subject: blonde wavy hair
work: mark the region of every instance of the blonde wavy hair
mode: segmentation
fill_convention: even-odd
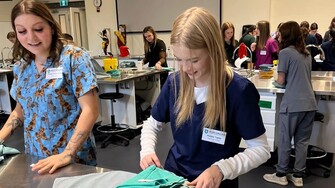
[[[205,106],[205,112],[203,120],[203,127],[214,128],[219,121],[220,125],[220,129],[224,131],[226,126],[226,89],[233,76],[232,70],[227,66],[221,33],[219,25],[213,16],[205,9],[197,7],[194,7],[187,10],[177,17],[173,25],[170,41],[172,45],[177,45],[184,46],[190,49],[207,49],[209,54],[210,60],[209,64],[210,70],[210,85],[208,86],[207,99]],[[176,122],[176,126],[178,127],[188,119],[192,117],[194,106],[194,89],[195,85],[194,80],[190,79],[180,68],[180,90],[175,103],[177,117]]]

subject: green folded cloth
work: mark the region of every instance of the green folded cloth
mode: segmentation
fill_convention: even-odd
[[[172,67],[162,67],[162,70],[172,71],[175,69]],[[150,69],[154,70],[157,68],[153,67],[150,67]]]
[[[119,70],[110,70],[105,73],[107,73],[111,75],[112,76],[120,76],[121,75],[121,71]]]
[[[186,179],[182,177],[178,176],[173,173],[160,168],[158,168],[154,165],[152,165],[138,174],[134,177],[116,187],[119,188],[142,188],[146,187],[155,188],[177,188],[182,187]]]
[[[8,147],[2,144],[0,144],[0,162],[4,160],[5,155],[19,154],[21,152],[19,151],[18,150],[14,148]]]

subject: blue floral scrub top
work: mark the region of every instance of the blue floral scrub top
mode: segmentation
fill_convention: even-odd
[[[10,93],[13,98],[22,106],[24,118],[24,128],[25,152],[37,156],[45,158],[52,155],[62,153],[74,132],[78,120],[81,113],[81,108],[77,99],[98,86],[95,73],[88,53],[80,48],[69,45],[65,45],[62,51],[59,62],[52,62],[49,58],[44,66],[43,70],[39,74],[34,62],[30,63],[22,60],[15,65],[13,70],[14,74],[14,78]],[[92,133],[75,156],[75,162],[91,165],[96,165],[96,149]],[[61,71],[53,78],[47,78],[48,73],[56,68]]]

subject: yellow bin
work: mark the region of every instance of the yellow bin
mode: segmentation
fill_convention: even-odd
[[[118,59],[116,58],[105,58],[104,60],[103,58],[104,69],[105,71],[114,70],[118,69]]]

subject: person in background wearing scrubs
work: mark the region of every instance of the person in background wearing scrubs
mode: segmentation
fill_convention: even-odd
[[[224,46],[226,55],[226,59],[227,59],[229,64],[233,67],[235,67],[234,62],[235,58],[233,57],[233,53],[237,46],[238,46],[238,42],[235,38],[235,34],[234,36],[235,30],[234,25],[230,22],[224,22],[221,27],[221,30],[222,36],[224,40]]]
[[[144,48],[145,56],[142,62],[143,65],[149,63],[148,67],[154,67],[159,70],[161,70],[163,66],[164,67],[168,67],[167,65],[167,61],[166,56],[167,58],[166,50],[166,46],[163,40],[157,38],[157,35],[155,31],[151,26],[148,26],[143,29],[143,36]],[[163,86],[165,82],[168,75],[168,73],[161,73],[160,76],[160,82],[161,86]]]
[[[11,31],[7,33],[7,38],[14,46],[14,44],[16,40],[16,36],[15,32]],[[13,55],[12,54],[13,50],[13,46],[10,48],[5,47],[9,50],[8,54],[8,58],[11,59],[13,58],[9,56]],[[11,64],[14,64],[14,62],[12,59]],[[3,56],[2,58],[4,58]]]
[[[32,167],[32,171],[36,171],[40,174],[53,173],[57,169],[75,162],[90,165],[96,165],[96,149],[93,136],[91,131],[99,113],[97,91],[97,81],[93,67],[87,52],[71,45],[63,45],[61,29],[44,3],[32,0],[24,0],[17,3],[13,8],[11,14],[11,24],[16,33],[17,39],[14,45],[13,57],[16,61],[13,71],[14,77],[10,93],[17,103],[14,109],[0,132],[0,143],[4,142],[13,132],[17,127],[24,126],[24,141],[25,153],[35,156],[41,159]]]
[[[326,42],[330,40],[331,38],[330,34],[330,30],[335,29],[335,17],[333,17],[331,21],[327,31],[325,33],[323,38],[323,42]]]
[[[312,131],[313,123],[317,106],[315,97],[312,86],[311,79],[312,61],[309,53],[305,46],[303,37],[298,22],[290,21],[283,24],[279,29],[279,39],[281,48],[279,53],[278,76],[277,80],[278,84],[286,86],[285,92],[280,105],[279,130],[278,159],[277,172],[272,174],[265,174],[263,177],[266,181],[282,185],[288,185],[288,180],[298,187],[303,187],[303,176],[306,169],[306,165],[307,149]],[[289,164],[292,145],[291,144],[292,137],[294,141],[295,159],[293,173],[289,173]]]
[[[8,32],[7,37],[7,38],[10,42],[14,44],[16,40],[16,36],[15,32],[11,31],[12,32]]]
[[[213,15],[203,8],[194,7],[187,10],[177,17],[173,25],[170,40],[175,57],[180,67],[178,72],[170,74],[151,112],[151,116],[143,124],[141,135],[140,165],[143,170],[152,165],[163,167],[155,152],[155,146],[159,132],[163,126],[171,125],[174,142],[169,151],[164,167],[165,169],[188,179],[190,186],[211,188],[220,187],[238,188],[238,176],[245,173],[267,161],[270,157],[270,149],[268,145],[258,103],[260,98],[259,94],[253,83],[232,71],[231,67],[226,64],[226,57],[219,25]],[[244,151],[240,153],[239,146],[242,138],[246,141],[247,147]]]
[[[249,48],[251,48],[251,44],[254,43],[256,38],[255,39],[256,33],[256,25],[251,25],[248,29],[242,36],[239,41],[239,44],[243,43]]]
[[[67,33],[63,33],[62,36],[64,39],[64,41],[62,41],[66,44],[73,45],[77,46],[76,45],[72,36],[73,35],[71,35]]]
[[[260,21],[256,24],[256,28],[257,34],[256,43],[252,43],[251,49],[254,53],[253,55],[253,59],[254,65],[256,69],[259,69],[259,66],[263,64],[273,64],[273,60],[279,59],[278,58],[278,44],[275,39],[273,39],[270,35],[270,23],[267,21]]]
[[[331,37],[331,39],[329,41],[325,42],[321,45],[321,47],[323,50],[325,54],[325,59],[322,63],[322,71],[335,71],[335,28],[331,30],[330,30],[329,34]]]

